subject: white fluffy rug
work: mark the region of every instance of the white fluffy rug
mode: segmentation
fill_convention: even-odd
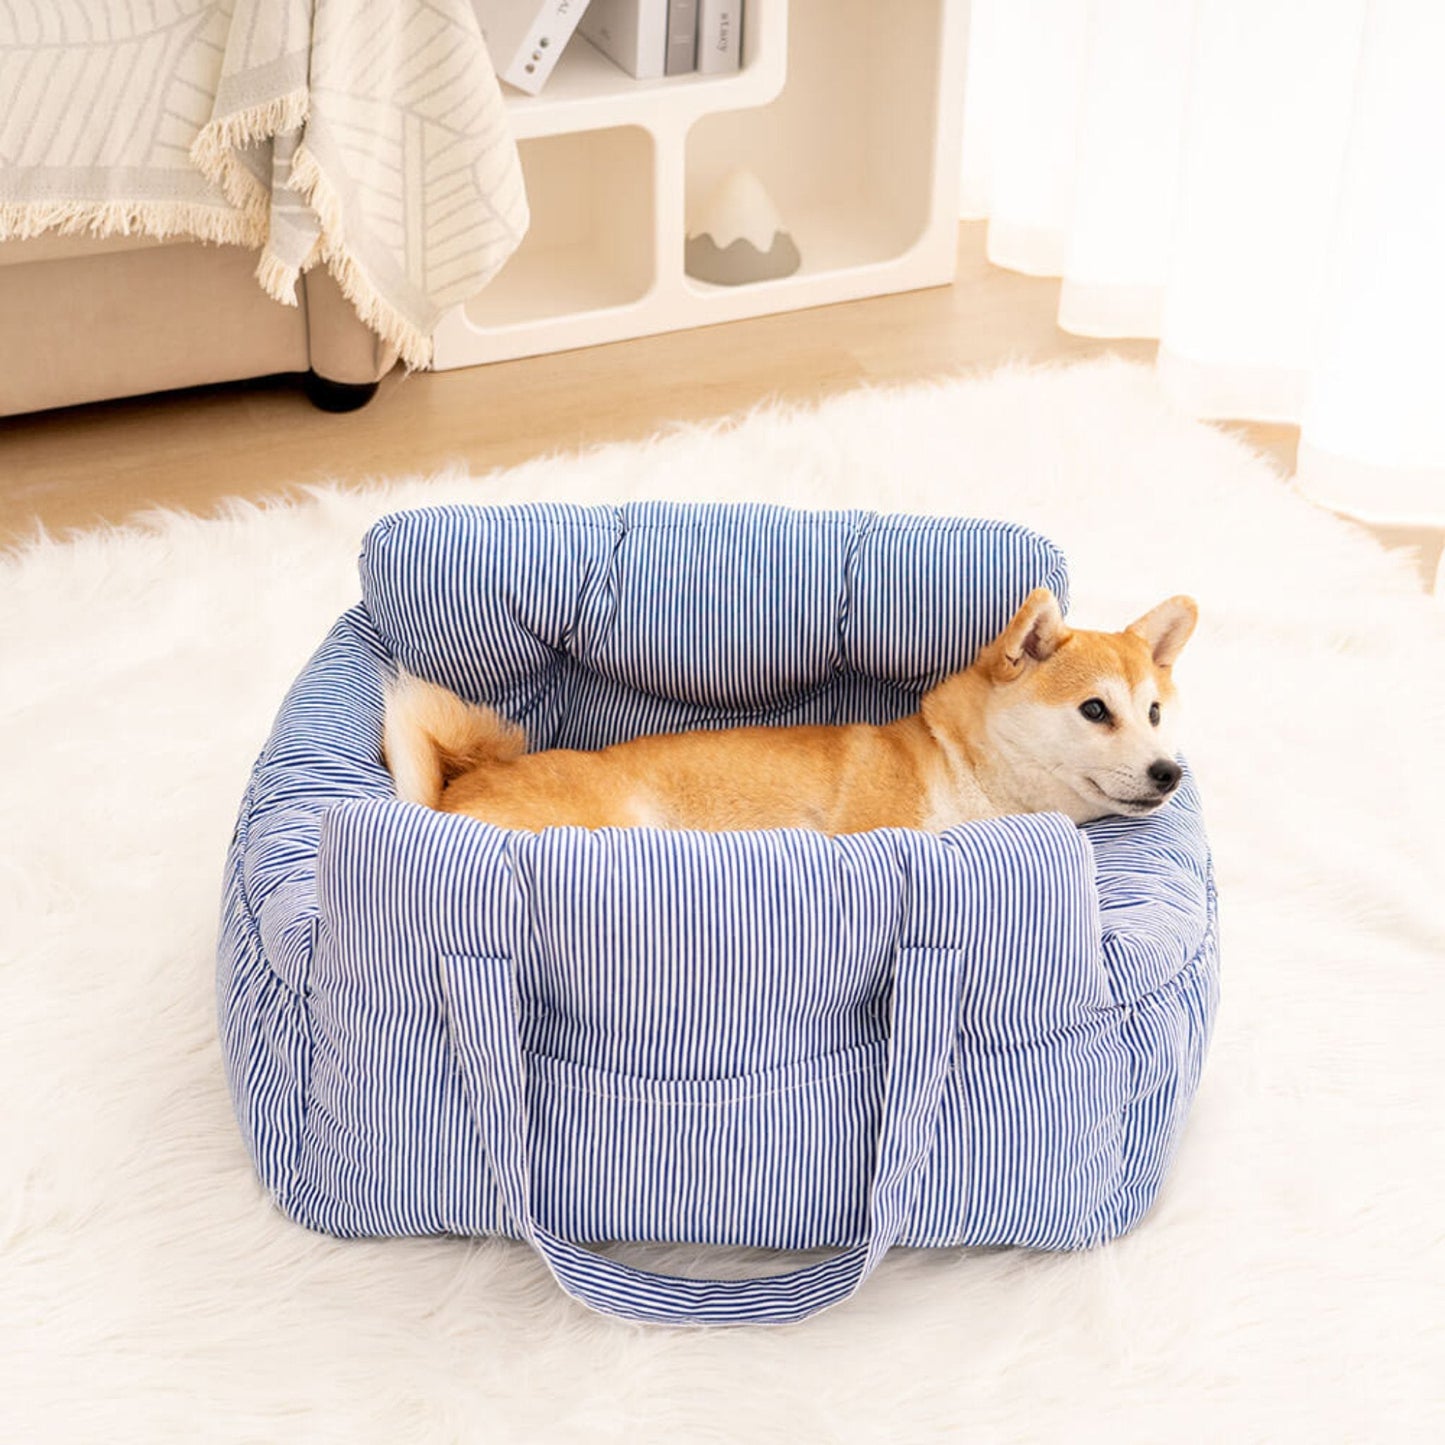
[[[1309,508],[1241,445],[1170,412],[1145,369],[1100,364],[843,397],[812,413],[773,413],[480,478],[415,481],[268,510],[239,505],[219,522],[160,515],[139,529],[36,544],[0,568],[4,782],[0,890],[0,1438],[9,1441],[679,1442],[950,1441],[1404,1441],[1441,1439],[1442,1018],[1445,617],[1402,564],[1352,528]],[[1198,595],[1204,620],[1178,671],[1219,869],[1224,925],[1224,1008],[1188,1138],[1160,1204],[1133,1236],[1092,1254],[896,1252],[854,1302],[783,1331],[685,1332],[617,1325],[565,1300],[523,1248],[507,1241],[333,1242],[285,1222],[259,1193],[232,1123],[213,1026],[212,953],[220,865],[244,779],[287,683],[356,589],[354,558],[364,527],[383,511],[444,499],[609,501],[645,495],[1001,515],[1046,530],[1071,556],[1076,620],[1113,628],[1176,590]],[[650,1259],[679,1267],[699,1252],[674,1250]]]

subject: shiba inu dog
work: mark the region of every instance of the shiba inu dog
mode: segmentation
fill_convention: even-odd
[[[1079,824],[1108,815],[1143,817],[1162,807],[1177,789],[1182,773],[1171,752],[1176,695],[1170,672],[1198,619],[1192,598],[1171,597],[1118,633],[1071,630],[1050,590],[1033,591],[1000,635],[966,668],[925,693],[918,712],[889,724],[750,727],[645,736],[592,752],[559,749],[528,754],[522,730],[498,714],[415,677],[400,675],[387,691],[384,754],[402,799],[511,828],[642,826],[710,830],[800,827],[836,834],[897,826],[937,830],[965,821],[1011,813],[1059,811]]]

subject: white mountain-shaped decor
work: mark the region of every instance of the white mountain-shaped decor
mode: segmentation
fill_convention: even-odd
[[[688,229],[685,251],[685,270],[690,277],[710,283],[729,286],[783,278],[795,272],[801,263],[800,254],[775,205],[759,178],[749,169],[736,168],[729,172],[698,210]]]

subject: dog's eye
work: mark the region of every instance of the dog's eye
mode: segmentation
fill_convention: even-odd
[[[1149,712],[1149,720],[1152,725],[1157,727],[1161,719],[1161,708],[1157,701],[1152,703]]]
[[[1108,721],[1110,717],[1109,710],[1103,701],[1097,698],[1093,698],[1086,701],[1080,706],[1079,711],[1084,717],[1092,722],[1101,723]]]

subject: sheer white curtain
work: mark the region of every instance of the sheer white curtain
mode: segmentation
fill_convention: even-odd
[[[1301,426],[1299,485],[1319,501],[1373,521],[1445,527],[1445,0],[972,0],[961,185],[965,217],[989,219],[988,254],[1001,267],[1064,277],[1058,322],[1065,330],[1097,336],[1158,336],[1162,383],[1194,415],[1296,422]]]

